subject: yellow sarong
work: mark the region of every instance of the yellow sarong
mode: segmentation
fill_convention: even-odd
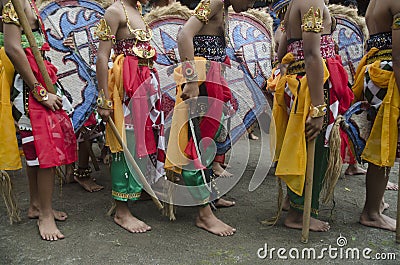
[[[12,109],[10,99],[10,88],[11,90],[14,74],[14,68],[11,62],[5,53],[4,49],[5,48],[1,47],[0,52],[0,80],[1,84],[0,93],[0,170],[16,170],[21,168],[21,162],[16,135],[16,131],[12,114]]]
[[[362,59],[357,69],[353,90],[355,97],[355,102],[364,100],[364,80],[366,71],[368,71],[371,81],[382,89],[386,89],[387,91],[386,95],[380,107],[374,122],[370,135],[367,140],[365,148],[362,154],[363,159],[376,165],[382,167],[393,167],[396,156],[396,154],[398,135],[398,128],[397,121],[399,117],[399,108],[400,104],[399,91],[396,82],[394,72],[385,70],[380,68],[381,60],[377,60],[371,64],[367,64],[367,59],[370,57],[375,55],[379,50],[376,48],[372,48]]]
[[[275,127],[270,130],[276,134],[276,137],[270,137],[276,139],[276,144],[275,161],[279,161],[278,162],[275,174],[282,179],[293,192],[302,197],[305,180],[307,156],[305,133],[305,124],[311,103],[310,95],[306,75],[299,80],[296,74],[281,76],[276,88],[273,110],[273,116],[275,120]],[[294,101],[297,107],[292,106],[290,116],[287,112],[287,107],[284,99],[285,89],[287,85],[294,97]],[[283,58],[282,63],[289,64],[294,61],[293,54],[289,53]],[[324,61],[322,59],[324,68],[324,83],[331,77]]]

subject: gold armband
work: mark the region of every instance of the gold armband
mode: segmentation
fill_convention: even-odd
[[[11,1],[11,0],[10,1],[6,3],[3,7],[2,14],[2,19],[3,23],[10,24],[14,24],[18,26],[20,26],[20,23],[19,18]]]
[[[312,6],[307,13],[303,15],[302,23],[301,27],[303,32],[313,32],[318,33],[322,32],[324,28],[323,25],[323,19],[321,11],[319,8],[314,12],[314,8]]]
[[[99,91],[97,102],[97,106],[102,109],[113,110],[113,101],[111,100],[106,99],[105,94],[103,89]]]
[[[114,44],[116,39],[115,35],[112,35],[110,26],[109,26],[104,18],[102,18],[96,28],[94,34],[97,38],[101,40],[106,41],[112,40],[112,41]]]
[[[310,108],[309,113],[309,117],[314,118],[323,117],[327,112],[327,106],[326,104],[322,104],[322,105],[315,106],[311,105]]]
[[[395,15],[394,18],[392,26],[393,31],[394,30],[396,30],[400,29],[400,13],[399,13]]]
[[[206,24],[207,24],[209,20],[209,16],[211,12],[210,4],[210,0],[202,0],[197,6],[194,10],[194,16],[202,22]]]

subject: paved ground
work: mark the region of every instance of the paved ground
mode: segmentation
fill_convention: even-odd
[[[358,222],[365,195],[365,176],[347,176],[340,179],[336,191],[336,206],[333,211],[331,205],[322,207],[321,219],[330,221],[332,228],[328,233],[311,233],[309,245],[300,243],[301,231],[286,229],[282,224],[282,219],[274,228],[263,225],[259,222],[274,215],[276,207],[277,188],[275,178],[268,176],[260,187],[254,192],[248,192],[249,182],[257,162],[260,149],[260,141],[251,141],[251,152],[250,161],[247,165],[244,175],[227,197],[237,201],[237,207],[218,210],[217,215],[222,219],[237,228],[237,235],[227,238],[221,238],[196,228],[194,224],[196,209],[192,207],[178,208],[177,221],[170,222],[158,212],[151,201],[142,201],[131,205],[132,212],[152,226],[153,230],[145,234],[130,234],[114,224],[111,217],[105,215],[111,204],[110,188],[111,183],[107,167],[103,165],[100,172],[93,173],[99,183],[105,185],[105,190],[95,193],[87,193],[77,184],[64,185],[61,200],[59,196],[59,186],[56,187],[55,208],[67,211],[69,215],[68,221],[58,223],[60,230],[66,235],[66,239],[56,242],[46,242],[40,239],[35,221],[27,218],[28,194],[27,181],[23,170],[13,173],[13,179],[23,218],[22,222],[12,225],[8,224],[4,204],[0,202],[0,264],[237,264],[267,264],[271,261],[269,256],[261,260],[257,254],[264,255],[266,251],[257,251],[267,245],[269,251],[274,247],[273,258],[276,263],[305,264],[305,260],[292,259],[288,254],[295,255],[296,251],[308,253],[306,248],[314,248],[318,257],[323,248],[327,248],[322,263],[340,264],[345,263],[368,264],[399,264],[400,254],[400,245],[395,244],[395,233],[363,227]],[[362,257],[362,251],[367,248],[371,249],[370,257],[378,253],[387,256],[394,252],[396,260],[367,260]],[[387,214],[393,218],[396,214],[397,192],[387,191],[384,198],[391,204]],[[360,252],[360,259],[345,259],[350,247]],[[278,259],[277,248],[286,248],[288,260]],[[391,181],[397,181],[398,165],[391,173]],[[347,245],[340,248],[337,241],[340,236],[347,241]],[[330,259],[329,248],[339,248],[331,249],[331,256],[337,253],[338,257]],[[241,144],[245,145],[246,141],[242,140]],[[243,166],[239,164],[232,168]]]

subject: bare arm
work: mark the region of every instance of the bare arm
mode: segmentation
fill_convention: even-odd
[[[7,55],[10,59],[13,64],[15,69],[21,76],[30,89],[33,89],[34,84],[37,80],[32,71],[27,58],[23,49],[21,45],[21,31],[20,27],[14,24],[7,24],[7,23],[3,25],[4,35],[4,45],[5,51]]]
[[[193,37],[200,32],[204,25],[204,22],[200,21],[196,16],[192,16],[185,24],[178,36],[178,48],[181,61],[194,61],[194,54]],[[198,85],[196,80],[196,82],[190,82],[186,83],[184,88],[182,92],[181,98],[184,100],[196,97],[199,95],[199,89]],[[208,17],[211,20],[215,16],[217,12],[220,12],[223,7],[223,3],[221,1],[211,0],[210,6],[211,12]],[[194,67],[194,64],[191,65]]]
[[[21,45],[21,31],[20,27],[14,24],[10,23],[3,23],[4,39],[4,45],[5,51],[10,60],[13,64],[15,69],[21,76],[24,81],[31,90],[35,87],[35,83],[39,83],[36,78],[32,70],[24,50]],[[58,96],[49,93],[47,99],[42,99],[35,97],[41,104],[50,109],[54,111],[62,108],[62,100]],[[31,16],[28,21],[34,20]],[[35,23],[31,23],[31,28],[32,26]]]
[[[98,83],[98,91],[103,90],[107,99],[109,99],[108,89],[108,64],[111,52],[112,46],[112,40],[99,40],[99,46],[97,54],[96,65],[96,75]],[[104,18],[111,30],[111,35],[116,35],[119,25],[119,20],[117,19],[120,15],[118,14],[117,10],[113,9],[108,9],[105,14]]]
[[[304,52],[305,62],[305,67],[312,105],[316,106],[324,104],[324,100],[323,87],[324,84],[323,79],[324,75],[323,66],[320,49],[320,43],[321,33],[311,32],[307,32],[303,31],[302,34]],[[313,1],[306,1],[310,3],[306,7],[301,10],[301,18],[309,11],[311,5],[313,6],[315,11],[318,7],[320,10],[324,10],[323,1]]]
[[[324,72],[320,49],[320,42],[321,34],[322,33],[308,30],[302,30],[303,45],[305,61],[305,67],[311,102],[313,106],[324,105],[324,95],[323,90],[324,80],[323,82]],[[324,115],[320,117],[314,118],[308,117],[306,121],[305,133],[308,141],[315,139],[319,134],[323,126]],[[302,19],[310,9],[310,7],[313,7],[314,11],[320,9],[322,13],[324,9],[324,2],[319,0],[310,0],[305,4],[303,4],[299,11]]]

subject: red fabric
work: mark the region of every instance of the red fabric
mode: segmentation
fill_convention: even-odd
[[[215,162],[222,164],[225,162],[225,154],[221,154],[223,155],[216,155],[214,159],[214,163]]]
[[[76,139],[70,119],[64,110],[52,111],[41,104],[30,94],[29,97],[29,115],[31,122],[34,139],[35,147],[39,162],[41,168],[48,168],[72,163],[77,160],[77,152]],[[38,81],[45,86],[43,78],[39,70],[30,48],[26,48],[25,52],[31,67]],[[45,64],[51,79],[55,83],[57,79],[56,73],[57,71],[56,67],[46,60]]]
[[[330,105],[337,101],[340,101],[338,113],[342,116],[348,109],[353,101],[354,95],[352,91],[348,86],[348,77],[347,73],[343,67],[341,59],[339,55],[334,58],[327,58],[326,61],[327,65],[330,75],[330,79],[332,86],[330,93]],[[355,164],[355,158],[354,156],[348,147],[350,146],[349,140],[347,134],[340,129],[340,133],[342,142],[341,147],[341,156],[345,163]],[[349,157],[349,160],[345,159]]]
[[[203,147],[202,150],[206,150],[206,149],[214,138],[219,128],[222,115],[222,112],[224,103],[229,101],[232,97],[231,92],[225,79],[221,74],[221,64],[217,62],[211,62],[207,74],[205,84],[207,92],[208,102],[208,111],[202,118],[199,124]],[[185,150],[186,155],[187,154],[188,158],[194,160],[194,165],[198,168],[204,168],[199,160],[195,147],[193,138],[190,138]]]
[[[151,107],[148,103],[148,98],[157,93],[157,88],[151,84],[151,71],[147,66],[139,66],[137,57],[131,56],[126,56],[123,65],[123,82],[125,91],[127,95],[131,100],[131,115],[132,119],[131,121],[134,127],[136,150],[137,157],[141,157],[157,152],[157,147],[156,140],[153,131],[153,123],[149,116]],[[151,70],[156,74],[155,69]]]
[[[31,141],[25,142],[26,139],[32,136],[33,136],[32,131],[22,130],[19,131],[21,138],[22,142],[22,149],[24,153],[24,155],[27,161],[33,161],[37,159],[36,149],[35,148],[34,141]]]

